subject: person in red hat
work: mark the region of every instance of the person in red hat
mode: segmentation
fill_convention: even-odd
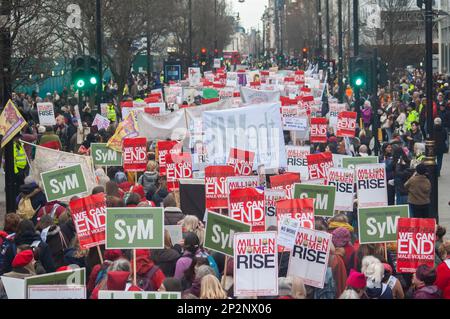
[[[88,294],[91,294],[97,284],[98,285],[106,276],[108,267],[112,265],[112,263],[123,256],[121,249],[108,249],[104,251],[104,257],[103,255],[104,260],[103,264],[98,264],[94,266],[90,274],[88,282],[86,287]]]
[[[35,267],[34,266],[35,262],[33,252],[28,245],[25,245],[17,247],[17,253],[12,262],[12,271],[7,273],[3,274],[3,276],[12,278],[23,279],[32,276],[36,275]],[[7,295],[3,283],[0,278],[0,299],[7,299]]]
[[[392,290],[394,299],[403,299],[406,297],[405,296],[401,283],[396,277],[392,275],[393,271],[392,266],[386,263],[383,263],[384,268],[385,272],[384,273],[385,275],[383,279],[383,283],[386,283],[391,289]]]
[[[141,289],[145,291],[157,291],[160,287],[166,277],[159,267],[155,265],[153,261],[150,258],[150,250],[146,249],[137,249],[136,252],[136,274],[137,286]]]
[[[364,274],[356,271],[352,269],[347,279],[346,284],[347,287],[338,299],[368,299],[365,295],[366,282],[366,278]]]

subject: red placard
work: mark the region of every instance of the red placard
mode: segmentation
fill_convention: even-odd
[[[123,139],[123,167],[125,171],[130,172],[142,172],[146,170],[147,164],[147,139],[144,137],[138,137],[136,138],[127,138]]]
[[[179,189],[179,179],[185,179],[193,177],[192,163],[192,158],[190,153],[182,153],[178,155],[172,157],[170,153],[166,155],[166,167],[167,183],[168,191],[171,192]]]
[[[310,198],[305,198],[303,199],[295,199],[281,200],[276,202],[276,206],[277,222],[279,223],[283,216],[287,216],[301,221],[301,227],[312,229],[314,229],[314,199]]]
[[[159,169],[160,175],[166,175],[166,155],[168,154],[172,155],[172,156],[181,154],[182,150],[182,144],[176,141],[158,141],[157,144],[157,156],[159,165]]]
[[[336,136],[339,137],[355,137],[356,124],[357,118],[357,114],[356,112],[352,112],[344,111],[345,112],[340,112],[338,115],[338,119]]]
[[[210,209],[223,208],[227,208],[228,202],[227,204],[226,178],[230,176],[236,176],[233,167],[229,166],[209,166],[205,168],[205,188],[206,208]]]
[[[327,141],[327,130],[328,122],[326,118],[311,118],[310,138],[310,142],[313,143],[326,143]]]
[[[230,191],[229,198],[229,213],[231,218],[248,224],[252,226],[252,232],[265,231],[265,219],[264,196],[264,191],[254,188],[244,188],[242,189],[235,189]]]
[[[270,176],[270,180],[271,188],[274,189],[282,189],[286,191],[287,198],[289,199],[293,197],[292,194],[294,186],[294,184],[299,183],[301,182],[301,178],[300,173],[285,173],[287,174],[280,175],[276,175]]]
[[[81,250],[82,249],[88,249],[97,245],[105,244],[106,207],[105,194],[103,193],[97,194],[71,201],[70,204],[71,214],[76,230]]]
[[[253,171],[253,165],[254,161],[255,153],[250,151],[246,151],[234,148],[231,148],[227,163],[229,165],[233,167],[236,175],[245,176],[250,176]]]
[[[414,273],[419,265],[425,264],[432,268],[434,267],[435,253],[435,242],[436,238],[435,233],[436,221],[435,219],[413,218],[400,218],[398,222],[397,231],[397,272],[402,273]]]
[[[331,152],[324,152],[322,153],[306,155],[307,158],[309,177],[310,180],[319,179],[325,179],[327,175],[328,169],[329,168],[334,166],[332,154]]]

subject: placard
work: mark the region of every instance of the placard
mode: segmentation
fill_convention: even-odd
[[[42,126],[52,126],[56,125],[56,120],[54,112],[54,107],[53,103],[49,102],[45,102],[41,103],[36,103],[38,114],[39,120],[39,124]]]
[[[53,201],[85,193],[88,191],[85,177],[80,164],[41,173],[41,178],[47,201]]]
[[[106,146],[106,143],[91,143],[91,156],[93,160],[93,165],[106,166],[123,166],[122,158],[122,154]]]
[[[146,171],[147,165],[147,139],[144,137],[139,137],[135,138],[123,138],[123,167],[126,172],[142,172]]]
[[[355,171],[357,188],[358,204],[358,208],[372,207],[387,206],[388,204],[387,192],[386,173],[385,163],[379,164],[371,164],[357,165]]]
[[[265,231],[265,220],[264,197],[264,192],[256,188],[245,188],[243,189],[235,189],[230,191],[229,196],[229,203],[228,205],[230,217],[241,222],[252,225],[252,232]]]
[[[287,216],[287,217],[295,219],[300,221],[300,226],[306,228],[314,229],[314,198],[305,198],[303,199],[297,199],[279,200],[276,204],[276,212],[278,221]]]
[[[313,154],[307,155],[308,170],[309,174],[309,179],[312,180],[321,179],[325,179],[329,168],[334,166],[333,160],[331,152],[322,152],[324,153]]]
[[[303,198],[311,198],[315,200],[314,205],[314,214],[317,216],[330,217],[334,216],[336,192],[335,187],[331,186],[318,185],[302,184],[295,184],[294,189],[294,198],[302,199]]]
[[[335,211],[353,211],[354,193],[354,181],[355,175],[353,169],[335,168],[329,168],[325,184],[329,186],[334,186],[336,190],[336,194]]]
[[[287,171],[289,172],[300,173],[301,180],[305,181],[309,179],[309,176],[307,160],[307,155],[310,155],[310,146],[286,146],[287,158]]]
[[[234,272],[234,296],[278,296],[278,258],[276,238],[277,232],[260,232],[258,233],[236,233],[234,239]]]
[[[228,207],[228,195],[226,185],[226,178],[235,175],[234,167],[229,166],[209,166],[205,168],[205,187],[206,207],[207,209],[226,208]]]

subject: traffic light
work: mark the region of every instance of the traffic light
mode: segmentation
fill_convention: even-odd
[[[303,61],[304,60],[305,62],[308,58],[308,48],[304,47],[302,50]]]
[[[360,56],[350,58],[349,72],[350,70],[350,81],[353,88],[361,89],[365,87],[369,88],[372,82],[372,73],[371,60],[372,59]]]
[[[201,48],[200,60],[200,64],[203,66],[205,66],[207,62],[207,49],[205,48]]]
[[[218,56],[219,51],[216,47],[216,49],[214,49],[214,57],[217,58]]]
[[[78,56],[73,59],[71,64],[72,70],[72,82],[76,90],[87,90],[93,88],[99,84],[99,74],[98,63],[96,59],[92,57],[88,56]]]

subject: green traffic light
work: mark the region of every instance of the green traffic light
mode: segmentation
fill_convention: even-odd
[[[85,81],[82,79],[81,79],[76,82],[76,86],[79,88],[83,88],[85,85]]]
[[[361,78],[357,78],[355,81],[355,85],[358,86],[362,86],[363,84],[363,79]]]
[[[96,77],[92,77],[90,78],[90,82],[92,85],[96,85],[97,83],[97,78]]]

